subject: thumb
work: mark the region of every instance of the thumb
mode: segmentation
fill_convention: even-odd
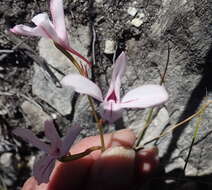
[[[88,189],[103,190],[109,189],[112,190],[123,189],[121,190],[129,189],[132,184],[133,184],[134,174],[134,168],[135,152],[133,149],[127,148],[121,146],[117,146],[108,149],[104,152],[103,152],[101,156],[94,164],[91,170],[90,175],[88,179]]]

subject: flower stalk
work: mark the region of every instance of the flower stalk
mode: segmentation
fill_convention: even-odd
[[[102,153],[105,149],[104,136],[103,127],[101,123],[99,118],[98,118],[94,104],[92,97],[88,95],[88,99],[90,106],[92,110],[92,113],[94,117],[96,122],[97,128],[99,130],[100,140],[102,148]],[[54,43],[55,47],[59,50],[71,61],[78,71],[82,76],[89,77],[87,76],[86,75],[87,71],[84,70],[72,55],[63,48],[63,47],[56,43]]]
[[[100,146],[95,146],[91,147],[80,153],[71,155],[72,154],[66,155],[58,159],[59,161],[63,162],[67,162],[77,160],[86,156],[90,154],[91,152],[102,149],[102,147]]]

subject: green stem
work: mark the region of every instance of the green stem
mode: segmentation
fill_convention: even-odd
[[[147,119],[143,128],[144,129],[140,131],[134,147],[134,148],[138,147],[145,134],[147,129],[151,123],[152,122],[153,112],[154,108],[151,108],[148,114],[148,115]]]
[[[91,106],[93,115],[97,124],[97,127],[99,131],[101,144],[102,146],[102,153],[105,149],[104,137],[103,134],[104,136],[103,129],[102,125],[99,119],[95,110],[95,108],[93,100],[89,95],[88,98],[90,105]]]
[[[150,125],[152,121],[153,117],[153,113],[154,107],[152,107],[149,112],[148,115],[147,119],[143,128],[139,133],[137,140],[135,143],[134,148],[138,148],[140,143],[144,136],[147,130],[147,129]],[[162,85],[164,82],[168,67],[169,63],[170,55],[170,46],[168,41],[168,48],[167,59],[164,71],[159,84]]]
[[[103,129],[102,125],[97,115],[94,104],[93,100],[90,96],[86,96],[88,97],[88,100],[92,109],[92,112],[94,117],[97,124],[97,127],[99,131],[101,144],[102,146],[102,153],[105,149],[104,136]],[[54,42],[54,43],[56,47],[57,48],[72,62],[79,72],[80,74],[84,76],[85,72],[83,70],[80,66],[79,64],[73,56],[62,47],[58,44]]]
[[[92,152],[98,150],[99,150],[103,147],[99,146],[93,146],[95,147],[91,147],[87,149],[83,152],[76,154],[70,155],[72,154],[66,155],[58,159],[59,161],[63,162],[67,162],[77,160],[88,155]]]
[[[61,46],[58,44],[54,42],[55,47],[61,51],[74,65],[77,69],[82,76],[83,74],[83,70],[82,69],[74,57]]]
[[[182,121],[176,124],[164,131],[161,135],[154,138],[144,143],[144,145],[146,145],[156,140],[157,140],[162,137],[168,134],[174,130],[178,127],[189,121],[203,112],[203,110],[205,110],[209,105],[210,104],[212,103],[212,100],[210,100],[205,104],[195,113],[189,117]]]

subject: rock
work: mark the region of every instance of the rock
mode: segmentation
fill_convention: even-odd
[[[7,102],[6,104],[5,98],[1,97],[0,98],[0,115],[6,115],[9,111],[7,107]]]
[[[194,9],[194,4],[193,0],[192,1],[182,0],[177,1],[169,0],[163,0],[162,3],[162,7],[158,13],[158,18],[157,18],[155,23],[151,26],[151,35],[152,37],[161,36],[166,30],[166,29],[172,25],[175,19],[179,14],[179,13],[184,14],[190,11],[193,11]]]
[[[142,25],[144,21],[142,19],[138,18],[134,18],[131,22],[131,24],[137,27],[141,26]]]
[[[136,15],[137,11],[138,10],[134,7],[129,7],[127,11],[128,14],[134,17]]]
[[[211,52],[210,48],[211,34],[206,31],[203,21],[209,24],[206,16],[198,17],[194,10],[194,1],[182,1],[166,0],[158,13],[158,17],[150,28],[148,37],[138,40],[130,39],[126,44],[128,51],[129,62],[126,75],[128,80],[123,86],[124,92],[133,87],[148,83],[158,84],[160,80],[156,67],[162,74],[167,60],[167,41],[160,39],[168,37],[173,42],[169,42],[171,52],[167,74],[165,80],[165,86],[169,93],[169,100],[165,104],[170,117],[170,124],[178,123],[198,111],[198,107],[204,102],[205,93],[204,88],[210,89],[207,98],[211,100],[211,83],[206,82],[211,80],[211,61],[208,61]],[[168,135],[160,139],[157,143],[160,155],[166,166],[166,171],[170,171],[176,168],[183,168],[188,152],[194,132],[196,123],[195,119],[188,123],[190,124],[183,125]],[[212,153],[210,150],[212,146],[209,142],[212,140],[209,134],[211,130],[210,126],[212,125],[211,118],[211,107],[206,110],[196,143],[198,142],[193,148],[186,174],[193,175],[197,175],[197,169],[200,176],[212,173],[212,165],[211,161]],[[142,126],[142,122],[145,118],[143,111],[128,111],[126,115],[126,125],[133,128],[137,125]],[[151,42],[152,47],[142,48]],[[202,68],[205,70],[202,73],[196,68]],[[147,129],[150,130],[149,135],[152,135],[151,129]],[[199,140],[205,138],[204,141]],[[161,129],[157,128],[160,132]]]
[[[101,4],[99,3],[103,3],[103,0],[95,0],[95,2]]]
[[[27,119],[34,130],[38,132],[43,131],[44,123],[46,120],[50,120],[52,118],[46,113],[45,113],[39,105],[36,105],[31,102],[27,101],[25,101],[21,106],[21,107],[27,118]]]
[[[142,9],[137,13],[135,18],[131,20],[131,24],[135,26],[135,27],[139,27],[145,22],[146,18],[145,13],[143,9]]]
[[[14,154],[7,152],[9,153],[3,153],[0,158],[0,164],[5,167],[10,167],[12,164],[12,155]]]
[[[13,153],[6,152],[4,153],[0,156],[1,174],[1,185],[3,182],[3,186],[9,186],[13,185],[15,179],[16,181],[17,179],[16,173],[13,166]]]
[[[104,53],[108,54],[112,54],[115,53],[116,49],[116,42],[112,40],[105,40],[105,44]]]

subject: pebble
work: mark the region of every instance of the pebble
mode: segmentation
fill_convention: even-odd
[[[44,122],[47,120],[51,119],[49,115],[43,111],[41,107],[39,107],[36,105],[28,101],[25,101],[21,106],[22,109],[30,123],[30,125],[32,125],[35,130],[39,131],[43,131]]]
[[[116,49],[116,42],[112,40],[109,40],[109,39],[105,41],[105,44],[104,53],[108,54],[112,54],[115,53]]]
[[[137,11],[137,9],[133,7],[129,7],[127,11],[129,15],[133,16],[134,17],[136,15]]]

